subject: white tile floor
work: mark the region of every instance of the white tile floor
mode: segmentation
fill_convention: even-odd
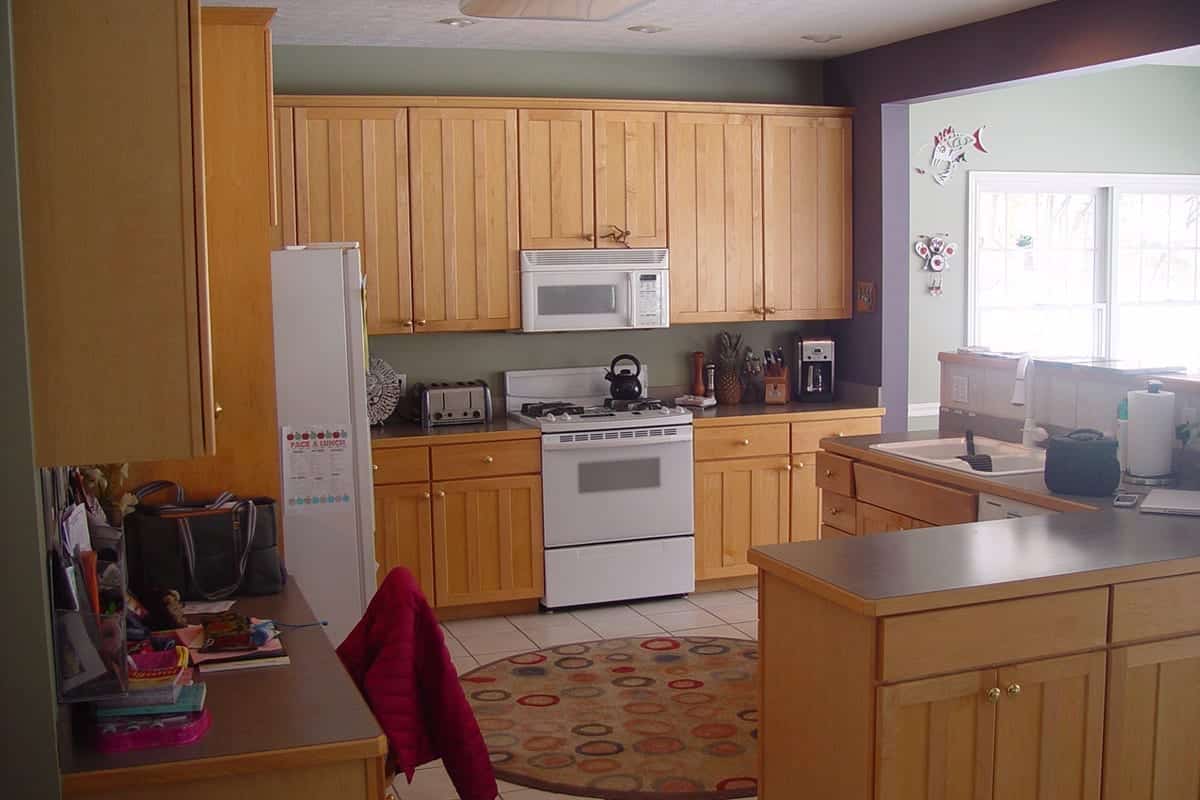
[[[628,636],[651,636],[665,634],[757,639],[757,588],[694,594],[686,598],[646,601],[623,605],[617,604],[573,611],[451,621],[443,625],[447,648],[460,674],[518,653],[570,643]],[[398,776],[393,785],[401,800],[456,800],[455,788],[439,760],[418,769],[410,786],[403,776]],[[545,792],[500,781],[502,800],[581,800],[577,797]]]

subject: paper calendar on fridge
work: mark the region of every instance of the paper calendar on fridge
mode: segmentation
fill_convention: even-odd
[[[282,427],[282,443],[284,467],[284,497],[288,508],[295,510],[316,510],[348,504],[354,501],[353,467],[348,436],[349,424]]]

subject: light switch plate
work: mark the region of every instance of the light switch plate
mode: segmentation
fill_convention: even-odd
[[[397,375],[398,383],[398,387],[401,397],[404,397],[407,392],[408,386],[407,375],[402,373]]]
[[[965,404],[969,403],[969,376],[954,376],[952,380],[952,402]]]

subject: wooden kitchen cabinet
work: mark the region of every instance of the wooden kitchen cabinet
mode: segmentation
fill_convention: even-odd
[[[433,483],[433,537],[436,584],[435,597],[439,607],[539,598],[544,592],[544,577],[541,478],[537,474]]]
[[[520,149],[520,239],[522,249],[555,249],[592,248],[595,242],[593,112],[589,110],[563,109],[520,109],[518,118]]]
[[[695,539],[697,580],[753,575],[757,570],[747,562],[748,551],[753,546],[788,542],[790,535],[789,512],[790,478],[790,456],[768,456],[764,457],[699,462],[695,463]]]
[[[915,520],[907,516],[862,502],[856,502],[854,506],[856,534],[861,535],[868,535],[889,532],[909,530],[914,528]]]
[[[851,119],[766,116],[763,123],[764,227],[764,306],[767,319],[792,320],[846,318],[851,316],[852,252]]]
[[[820,538],[821,516],[821,492],[816,483],[816,453],[805,453],[791,456],[791,499],[790,522],[790,541],[806,541]]]
[[[297,238],[300,244],[319,242],[360,242],[366,283],[367,329],[370,334],[412,333],[413,325],[410,250],[407,110],[400,108],[295,107],[293,114],[296,194]]]
[[[19,0],[11,5],[13,57],[26,313],[36,462],[42,466],[197,457],[215,450],[211,363],[201,92],[200,10],[198,0],[168,0],[142,5],[113,0],[74,3]]]
[[[763,319],[763,236],[762,115],[671,112],[667,114],[668,238],[671,251],[670,284],[671,323],[752,321]]]
[[[410,110],[412,228],[412,295],[417,332],[502,330],[520,328],[517,145],[517,112],[512,109],[463,109],[419,108]]]
[[[993,752],[999,696],[992,703],[987,690],[997,688],[997,670],[983,670],[881,687],[878,691],[878,730],[876,748],[876,800],[932,800],[936,798],[960,798],[964,800],[981,800],[992,797],[993,769]]]
[[[640,247],[667,247],[666,128],[666,113],[643,111],[596,111],[594,123],[596,245],[601,248]]]
[[[271,103],[270,71],[264,57],[272,10],[207,6],[201,12],[203,131],[208,150],[205,156],[211,333],[216,446],[214,455],[199,458],[131,463],[128,487],[163,478],[182,485],[191,499],[212,498],[227,490],[244,497],[281,497],[279,440],[276,407],[275,362],[269,234],[270,200],[269,150]]]
[[[1106,736],[1103,797],[1107,800],[1151,800],[1155,798],[1194,797],[1200,795],[1200,635],[1113,649],[1110,655],[1108,680]]]
[[[271,155],[273,160],[271,172],[273,181],[275,214],[270,224],[270,242],[272,251],[298,244],[296,211],[295,146],[293,108],[289,107],[275,107],[273,125],[274,144]]]
[[[394,567],[404,567],[412,572],[427,599],[432,601],[435,596],[433,535],[432,528],[432,493],[429,484],[376,485],[374,491],[375,541],[375,557],[377,566],[377,586]]]

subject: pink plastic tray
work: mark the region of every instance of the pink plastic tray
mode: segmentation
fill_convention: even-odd
[[[152,717],[130,717],[114,718],[94,723],[95,746],[100,753],[112,753],[166,746],[175,746],[189,744],[202,738],[212,724],[208,709],[197,712],[156,719]]]

